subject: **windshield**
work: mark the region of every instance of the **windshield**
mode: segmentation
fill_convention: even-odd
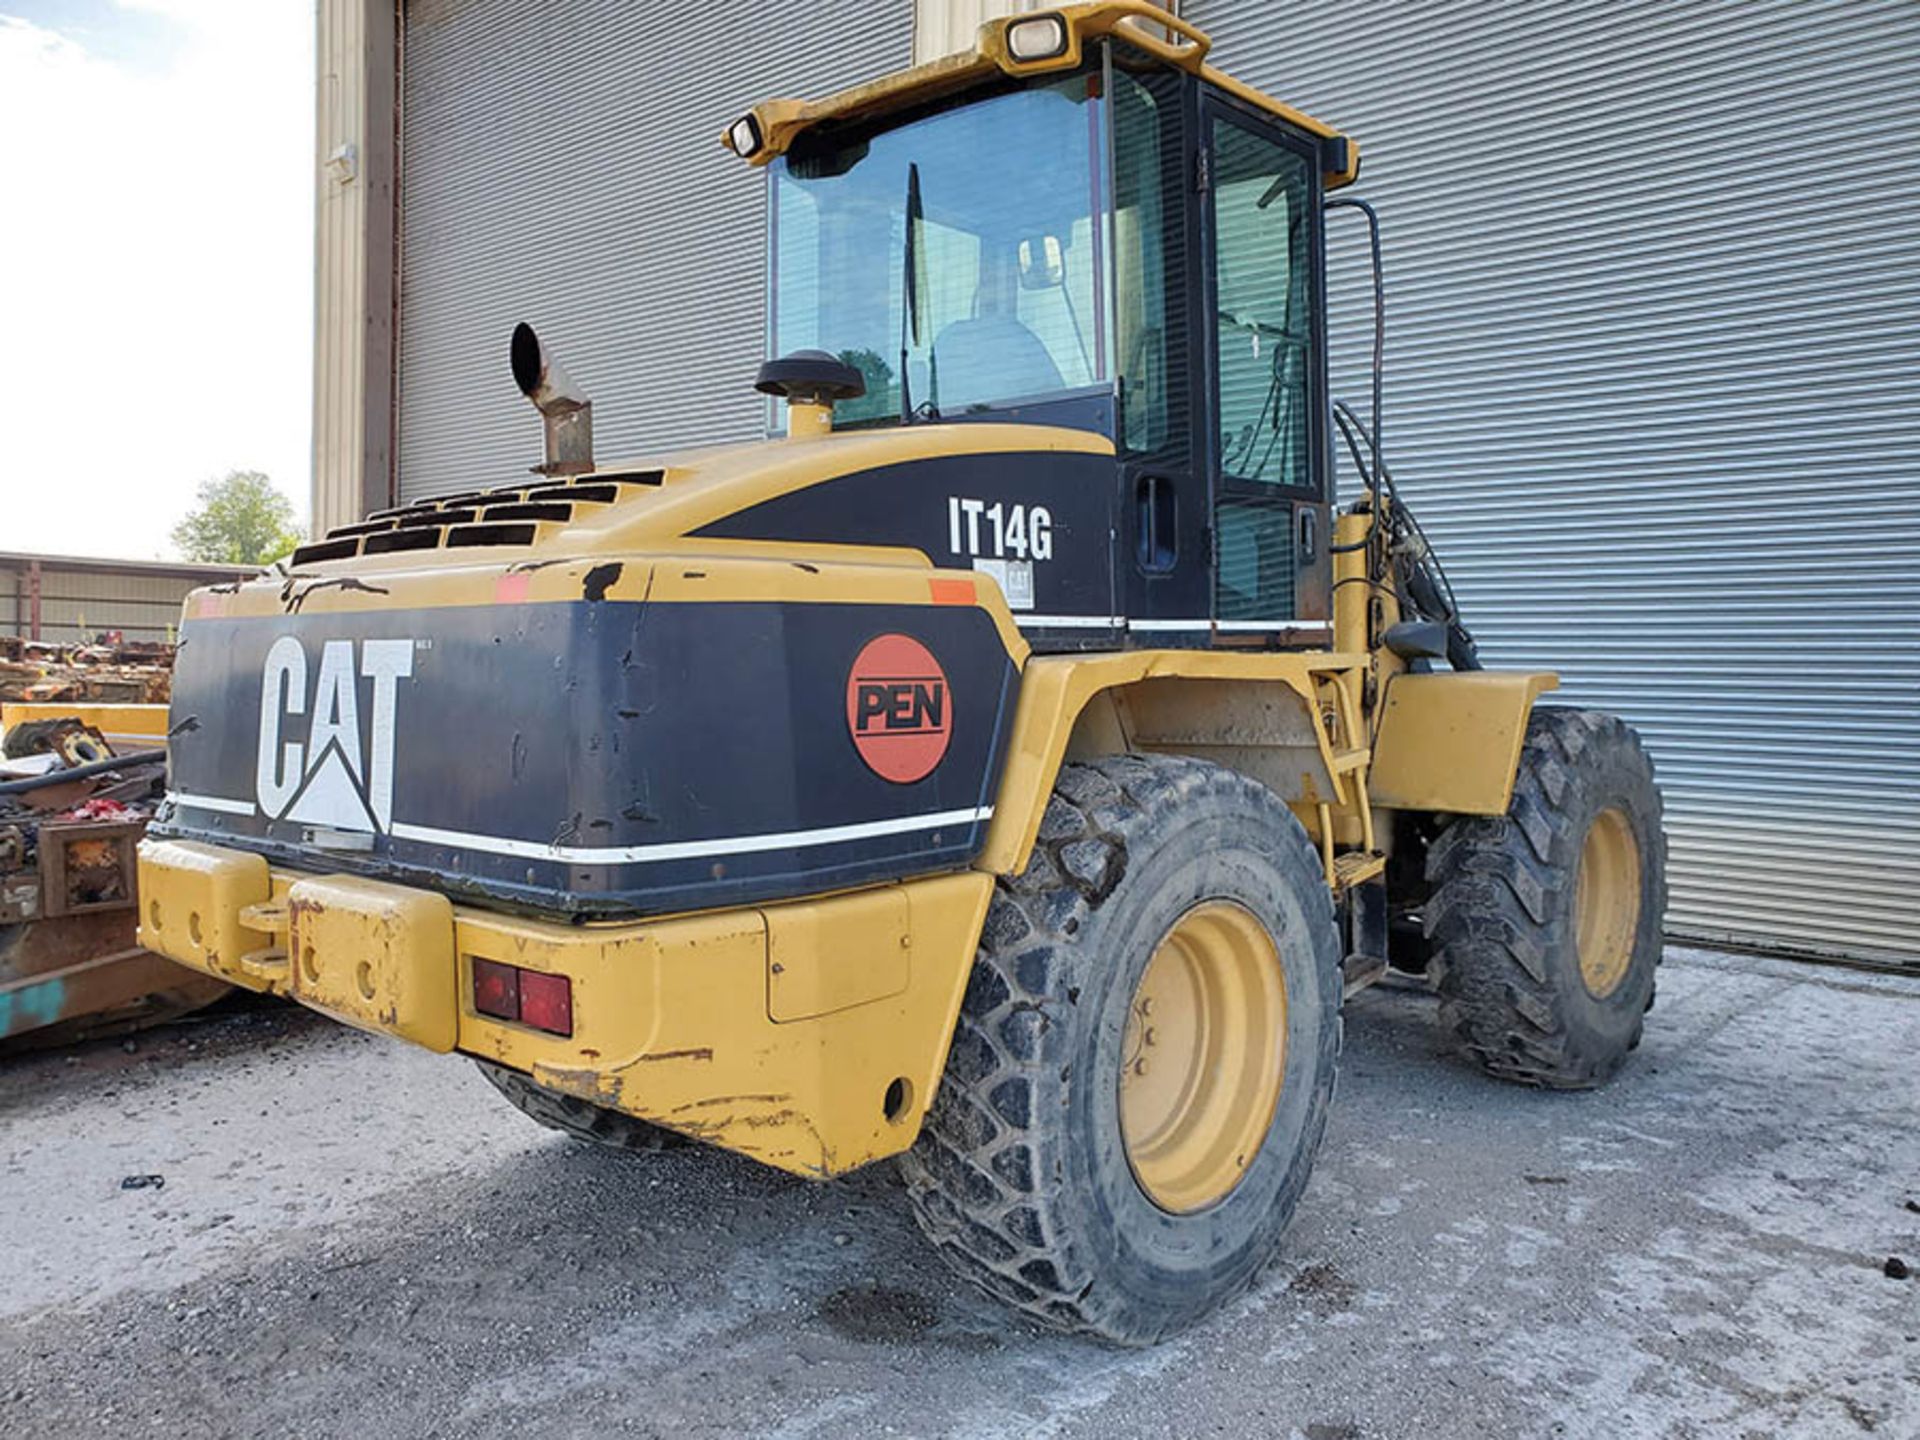
[[[772,353],[811,348],[830,352],[862,371],[867,395],[836,407],[836,425],[916,415],[945,415],[1104,383],[1109,372],[1099,278],[1102,273],[1099,179],[1105,144],[1097,74],[1081,74],[973,103],[866,137],[799,144],[773,167]]]

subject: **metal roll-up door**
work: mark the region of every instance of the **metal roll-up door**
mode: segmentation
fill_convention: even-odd
[[[540,419],[511,384],[507,340],[516,321],[531,321],[593,398],[597,456],[604,461],[762,434],[767,411],[751,385],[763,349],[765,176],[720,147],[721,130],[755,102],[776,96],[816,97],[910,62],[912,6],[831,0],[802,4],[675,3],[587,0],[531,5],[521,0],[412,0],[405,9],[403,36],[398,481],[403,499],[514,480],[542,458]]]
[[[1647,736],[1667,795],[1674,933],[1745,946],[1920,963],[1920,7],[1902,0],[1437,4],[1193,0],[1184,13],[1214,37],[1213,62],[1356,135],[1366,161],[1359,192],[1381,209],[1388,279],[1387,453],[1404,492],[1434,537],[1490,664],[1559,669],[1563,702],[1618,710]],[[1369,328],[1362,239],[1333,219],[1333,388],[1364,411]]]

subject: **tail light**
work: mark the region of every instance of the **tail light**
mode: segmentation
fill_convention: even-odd
[[[571,1036],[573,1030],[570,980],[568,976],[530,971],[520,971],[520,1019],[523,1024],[555,1035]]]
[[[474,997],[474,1007],[478,1013],[499,1019],[518,1021],[520,1017],[520,998],[519,981],[522,973],[517,967],[476,958],[472,961]]]
[[[566,975],[541,972],[474,957],[472,963],[474,1009],[480,1014],[567,1038],[573,1034],[570,978]]]

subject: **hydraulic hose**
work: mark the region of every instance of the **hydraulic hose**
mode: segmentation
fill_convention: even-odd
[[[51,771],[38,775],[0,783],[0,795],[20,794],[116,770],[133,768],[141,765],[164,762],[167,752],[162,747],[114,757],[74,767]]]

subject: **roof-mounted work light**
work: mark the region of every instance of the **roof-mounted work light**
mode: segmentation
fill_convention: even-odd
[[[1068,27],[1064,17],[1056,14],[1047,14],[1013,21],[1005,30],[1005,43],[1008,55],[1017,63],[1028,64],[1062,57],[1068,52],[1070,40]]]

